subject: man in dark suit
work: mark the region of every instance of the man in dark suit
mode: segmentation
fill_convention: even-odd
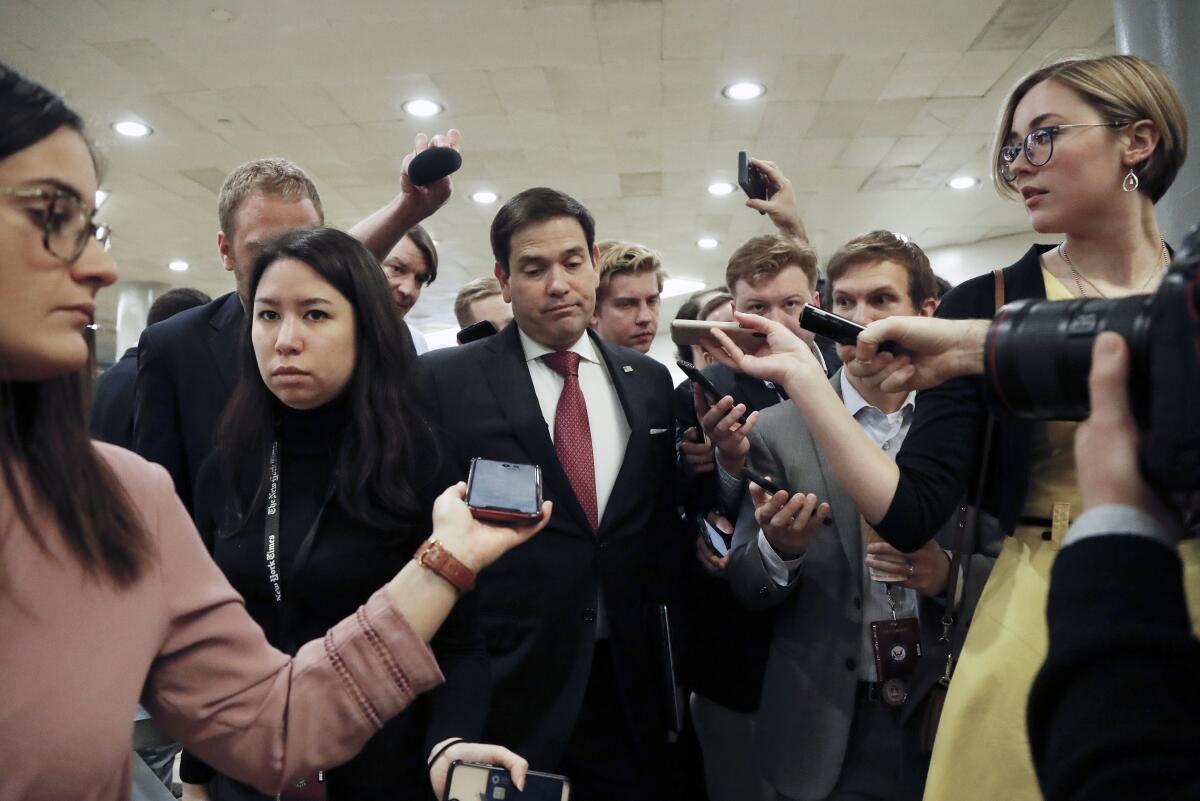
[[[448,445],[447,481],[464,478],[471,457],[541,465],[545,496],[554,503],[554,519],[536,539],[512,551],[479,577],[480,614],[492,668],[493,690],[485,738],[525,755],[533,768],[570,775],[574,799],[662,799],[672,794],[658,783],[666,731],[651,614],[653,604],[671,596],[670,573],[683,556],[672,507],[673,446],[670,377],[665,367],[636,351],[606,344],[586,329],[594,311],[598,258],[591,215],[577,201],[553,189],[537,188],[517,194],[498,213],[490,229],[497,276],[515,321],[493,337],[422,356],[422,383],[428,415]]]
[[[133,443],[133,422],[134,388],[137,371],[138,348],[134,346],[126,350],[119,360],[105,371],[97,380],[94,388],[90,424],[92,437],[131,450]],[[188,288],[174,288],[156,298],[148,311],[146,325],[150,326],[169,318],[180,312],[211,302],[211,298],[199,290]]]
[[[191,511],[193,487],[201,465],[210,453],[220,417],[238,379],[238,344],[245,317],[245,296],[255,256],[271,239],[292,230],[323,225],[324,217],[319,194],[307,174],[292,162],[274,158],[254,160],[238,167],[226,179],[219,193],[218,249],[223,266],[235,275],[237,290],[161,324],[147,328],[140,339],[134,403],[133,450],[165,467],[173,478],[178,496]],[[407,165],[415,153],[430,145],[458,145],[458,132],[452,130],[444,139],[439,134],[430,143],[423,134],[418,136],[416,149],[403,160],[401,195],[350,230],[381,260],[408,230],[433,212],[450,196],[450,178],[419,188],[408,183]]]

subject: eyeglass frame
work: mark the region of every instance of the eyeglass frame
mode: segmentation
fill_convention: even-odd
[[[1015,162],[1018,155],[1024,155],[1028,163],[1034,167],[1045,166],[1052,158],[1055,138],[1059,132],[1066,129],[1086,127],[1104,127],[1121,128],[1131,124],[1134,120],[1119,120],[1101,123],[1060,124],[1039,127],[1028,132],[1020,141],[1020,145],[1004,145],[999,149],[997,169],[1001,179],[1008,183],[1013,183],[1017,178],[1008,170]],[[1049,136],[1049,150],[1046,159],[1040,163],[1035,163],[1031,157],[1032,148],[1030,138],[1043,132]],[[1011,158],[1006,157],[1006,153],[1011,153]]]
[[[81,257],[91,239],[97,240],[104,249],[108,249],[112,232],[111,226],[103,224],[96,224],[94,220],[95,211],[88,215],[80,236],[75,246],[76,250],[72,256],[68,257],[55,251],[51,246],[50,239],[52,235],[61,232],[62,224],[56,230],[52,221],[54,207],[61,201],[68,200],[77,204],[82,215],[86,209],[81,198],[75,193],[66,189],[49,190],[42,188],[0,187],[0,195],[29,199],[36,198],[50,200],[44,211],[44,220],[42,228],[42,244],[46,251],[67,264],[72,264]]]

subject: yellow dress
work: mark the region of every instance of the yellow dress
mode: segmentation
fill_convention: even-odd
[[[1026,726],[1026,705],[1032,683],[1047,654],[1048,640],[1045,611],[1051,565],[1059,550],[1062,532],[1055,530],[1049,539],[1044,538],[1045,527],[1020,526],[1007,538],[979,602],[946,699],[927,779],[924,801],[1035,801],[1042,798],[1032,764]],[[1051,518],[1054,504],[1070,504],[1073,517],[1080,513],[1074,461],[1074,433],[1077,422],[1051,422],[1035,427],[1032,445],[1029,489],[1022,516]],[[1187,540],[1180,545],[1189,610],[1193,624],[1200,620],[1200,540]],[[1053,275],[1042,269],[1048,300],[1064,300],[1073,297]]]

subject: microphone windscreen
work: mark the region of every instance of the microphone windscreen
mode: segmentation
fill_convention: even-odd
[[[430,184],[456,171],[461,167],[462,161],[461,156],[457,150],[449,147],[430,147],[416,155],[410,163],[408,169],[409,179],[414,185],[421,186]]]

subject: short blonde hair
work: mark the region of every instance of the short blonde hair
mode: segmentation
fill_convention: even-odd
[[[461,329],[478,322],[471,312],[471,305],[477,301],[502,294],[501,285],[495,277],[489,276],[471,280],[462,286],[458,292],[454,304],[454,313]]]
[[[323,207],[317,190],[310,177],[297,164],[281,158],[261,158],[242,164],[226,177],[219,192],[218,211],[221,231],[230,239],[234,233],[234,217],[241,202],[248,196],[255,193],[295,200],[307,198],[311,201],[323,226],[324,222]]]
[[[597,308],[604,302],[613,278],[622,275],[632,275],[650,272],[656,275],[658,290],[662,292],[664,277],[660,256],[657,252],[638,244],[621,242],[600,243],[607,246],[603,251],[599,259],[600,277],[596,295]]]
[[[1002,110],[994,142],[991,167],[993,182],[1002,196],[1016,195],[1016,188],[999,175],[999,150],[1007,144],[1017,105],[1034,86],[1047,80],[1053,80],[1073,90],[1107,122],[1150,120],[1159,128],[1160,140],[1151,156],[1138,167],[1139,189],[1156,203],[1170,187],[1186,158],[1188,133],[1186,113],[1177,92],[1161,69],[1145,59],[1127,55],[1110,55],[1094,58],[1074,58],[1058,61],[1027,74],[1011,91]]]
[[[763,235],[752,238],[740,246],[730,257],[726,271],[726,286],[735,294],[737,281],[745,281],[752,287],[773,278],[786,268],[796,266],[802,270],[807,279],[812,293],[817,291],[817,257],[814,248],[789,238],[777,235]]]

